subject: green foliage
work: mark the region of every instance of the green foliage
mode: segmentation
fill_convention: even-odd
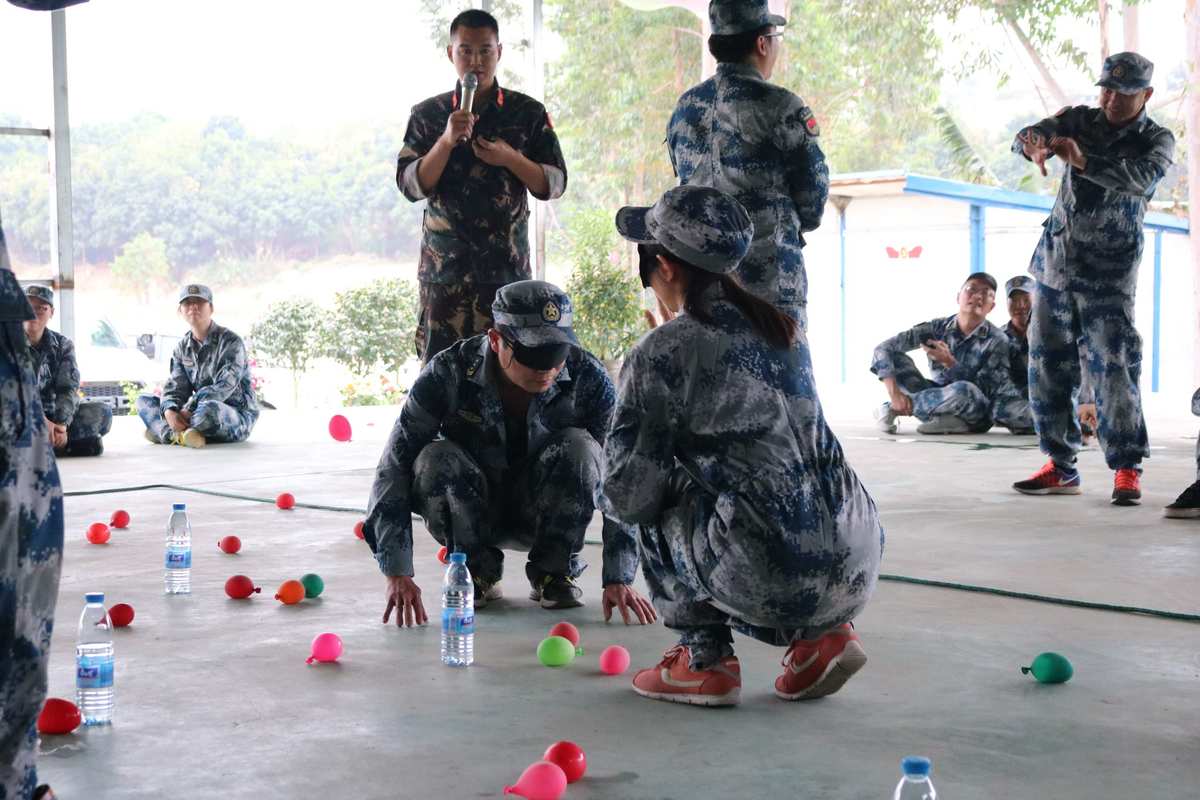
[[[572,218],[568,228],[569,249],[573,271],[566,288],[575,308],[574,330],[584,348],[604,362],[622,358],[642,333],[642,318],[640,306],[640,283],[625,267],[621,255],[624,250],[616,234],[610,215],[606,211],[579,212]]]
[[[299,402],[299,380],[312,360],[321,354],[320,330],[323,313],[315,303],[305,299],[279,301],[269,307],[265,318],[253,326],[250,336],[253,353],[267,365],[287,368],[293,373],[293,400]]]
[[[942,145],[950,161],[957,171],[952,177],[971,182],[992,185],[996,185],[1000,182],[996,175],[992,172],[979,152],[968,139],[951,114],[944,106],[938,106],[933,113],[933,118],[939,129]]]
[[[402,403],[407,393],[406,389],[401,388],[392,383],[386,375],[378,375],[377,385],[373,386],[369,380],[357,380],[341,388],[340,391],[344,406],[363,406],[398,405]]]
[[[114,280],[124,288],[141,297],[144,302],[148,302],[149,289],[156,285],[163,285],[168,281],[171,268],[168,260],[166,243],[159,239],[146,233],[140,233],[123,247],[112,263],[111,269]]]
[[[365,376],[378,366],[395,375],[413,354],[412,342],[417,324],[418,292],[412,283],[394,278],[377,281],[365,287],[347,290],[336,295],[333,310],[321,332],[323,352],[358,376]]]

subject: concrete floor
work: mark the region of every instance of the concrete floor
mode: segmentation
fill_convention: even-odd
[[[783,651],[739,638],[744,681],[742,706],[729,711],[655,703],[632,694],[627,677],[603,677],[595,658],[610,643],[628,647],[636,667],[652,665],[674,638],[659,624],[645,629],[601,622],[599,547],[587,547],[586,608],[553,614],[529,603],[519,554],[510,557],[505,600],[480,613],[473,669],[445,669],[438,660],[438,627],[407,631],[381,625],[383,580],[352,527],[359,515],[306,510],[161,490],[68,498],[67,541],[50,675],[50,695],[73,698],[73,643],[84,591],[98,590],[137,609],[133,626],[116,632],[117,708],[113,727],[42,739],[40,770],[61,798],[217,797],[494,798],[555,739],[573,739],[587,751],[590,772],[566,797],[672,800],[789,797],[882,799],[891,795],[903,754],[930,755],[939,792],[945,798],[1196,798],[1200,793],[1200,625],[882,581],[858,626],[871,662],[839,695],[812,703],[783,704],[769,692]],[[880,436],[861,421],[835,426],[849,455],[881,507],[889,537],[883,571],[1097,601],[1199,612],[1200,523],[1163,520],[1160,509],[1193,479],[1194,423],[1183,419],[1158,426],[1141,508],[1117,509],[1107,503],[1112,481],[1095,449],[1082,457],[1083,497],[1021,498],[1007,487],[1043,462],[1032,440],[999,433],[970,437]],[[363,410],[355,413],[356,441],[338,445],[324,434],[324,419],[265,415],[252,443],[196,451],[150,446],[141,440],[137,420],[119,419],[103,458],[60,463],[67,492],[157,483],[180,483],[267,497],[291,490],[299,501],[362,507],[393,410]],[[192,596],[162,595],[162,531],[173,501],[187,501],[195,535]],[[566,669],[539,667],[535,646],[559,618],[579,625],[587,653]],[[1063,652],[1075,663],[1075,679],[1063,686],[1041,686],[1017,670],[1044,649]],[[417,576],[430,611],[440,602],[435,542],[416,526]],[[281,581],[312,571],[324,576],[322,599],[284,608],[271,598]],[[134,523],[105,546],[87,545],[83,530],[119,507],[130,511]],[[340,664],[305,666],[309,640],[323,630],[339,633],[346,647]],[[222,582],[236,572],[249,575],[264,591],[246,603],[226,599]],[[243,538],[240,555],[222,555],[215,542],[228,533]]]

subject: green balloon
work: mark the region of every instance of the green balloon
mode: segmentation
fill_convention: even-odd
[[[1073,675],[1073,666],[1067,658],[1055,652],[1045,652],[1040,654],[1035,658],[1030,666],[1021,668],[1022,673],[1027,674],[1032,673],[1038,682],[1054,684],[1067,682]]]
[[[323,592],[324,586],[322,578],[318,575],[314,573],[307,573],[300,580],[305,590],[305,598],[312,598],[318,597]]]
[[[537,655],[540,662],[544,665],[550,667],[559,667],[569,664],[575,657],[576,653],[574,645],[566,638],[559,636],[550,636],[541,641],[537,649]]]

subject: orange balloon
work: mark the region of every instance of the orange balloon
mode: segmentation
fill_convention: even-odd
[[[297,604],[305,598],[305,590],[303,584],[297,580],[289,580],[282,583],[274,598],[287,605]]]

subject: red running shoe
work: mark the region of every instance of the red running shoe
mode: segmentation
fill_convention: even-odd
[[[791,643],[782,662],[786,669],[775,681],[775,694],[782,699],[791,701],[813,699],[835,693],[858,671],[865,665],[867,659],[859,638],[849,624],[844,624],[815,640],[796,640]]]
[[[1078,472],[1067,473],[1059,469],[1051,460],[1029,479],[1013,483],[1013,489],[1024,494],[1037,495],[1062,494],[1081,494],[1081,480]]]
[[[633,688],[639,695],[664,701],[709,706],[730,706],[739,703],[741,685],[739,660],[734,656],[723,658],[709,670],[695,671],[690,670],[691,649],[682,645],[676,645],[666,651],[661,662],[653,668],[640,670],[633,679]]]
[[[1124,468],[1116,471],[1114,479],[1114,487],[1111,501],[1113,505],[1126,506],[1139,505],[1141,497],[1140,484],[1140,474],[1136,469]]]

